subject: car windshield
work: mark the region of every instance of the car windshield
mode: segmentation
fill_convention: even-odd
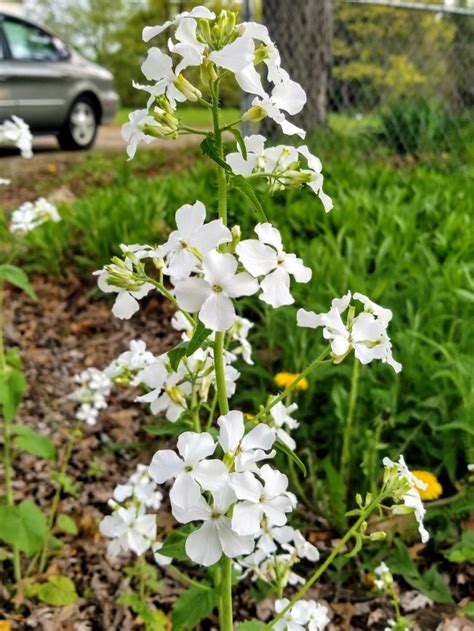
[[[13,58],[19,60],[56,61],[59,57],[59,53],[50,35],[38,28],[15,20],[6,19],[3,23],[3,30],[6,38]]]

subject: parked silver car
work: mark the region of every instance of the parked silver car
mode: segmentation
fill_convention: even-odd
[[[115,115],[120,101],[114,89],[112,76],[109,71],[84,59],[74,51],[69,49],[61,40],[39,26],[19,18],[0,12],[0,123],[14,114],[24,119],[34,134],[54,133],[61,147],[68,150],[87,149],[93,145],[99,125],[110,121]]]

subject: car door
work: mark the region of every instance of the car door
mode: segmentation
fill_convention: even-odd
[[[4,53],[0,63],[0,112],[3,118],[16,114],[21,117],[35,130],[48,130],[57,129],[66,117],[69,105],[67,97],[69,84],[73,80],[68,71],[67,50],[58,46],[58,41],[45,31],[31,24],[9,16],[3,16],[0,23],[4,44]]]

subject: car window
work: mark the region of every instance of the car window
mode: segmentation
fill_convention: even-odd
[[[3,24],[3,31],[9,46],[12,57],[16,60],[57,61],[60,57],[59,53],[50,35],[38,28],[15,20],[4,19]]]

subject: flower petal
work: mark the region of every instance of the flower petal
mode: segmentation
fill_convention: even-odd
[[[263,509],[261,504],[247,501],[239,502],[235,505],[232,516],[232,529],[240,535],[255,535],[259,533],[261,529],[261,521],[263,514]]]
[[[218,534],[223,551],[225,555],[231,558],[249,554],[254,550],[254,536],[239,536],[239,534],[232,529],[230,518],[224,517],[217,521],[217,528]]]
[[[221,292],[212,292],[202,306],[199,312],[199,318],[207,328],[216,331],[224,331],[230,328],[234,322],[236,317],[235,310],[232,301],[225,295]]]
[[[174,451],[170,450],[159,450],[155,454],[149,467],[149,475],[159,484],[161,484],[168,480],[177,476],[184,470],[184,463]]]
[[[185,548],[187,554],[192,561],[206,567],[213,565],[222,557],[222,548],[216,527],[213,521],[207,521],[196,531],[189,535],[186,541]]]
[[[212,292],[210,285],[205,280],[197,278],[190,278],[190,279],[176,282],[174,293],[179,306],[186,311],[195,312],[199,311],[206,300]]]
[[[188,431],[181,434],[178,439],[177,444],[178,450],[186,465],[193,465],[214,453],[216,447],[214,440],[210,434],[206,432],[202,433]]]
[[[112,309],[113,314],[117,317],[121,319],[128,319],[135,313],[139,310],[139,303],[128,291],[124,290],[119,290],[118,294]]]
[[[247,271],[255,277],[267,274],[277,266],[277,253],[270,247],[255,239],[249,239],[240,242],[236,248],[236,252],[242,264]]]
[[[220,429],[219,441],[225,453],[233,453],[237,448],[244,434],[244,421],[242,412],[238,411],[230,411],[228,414],[220,416],[217,422]]]

